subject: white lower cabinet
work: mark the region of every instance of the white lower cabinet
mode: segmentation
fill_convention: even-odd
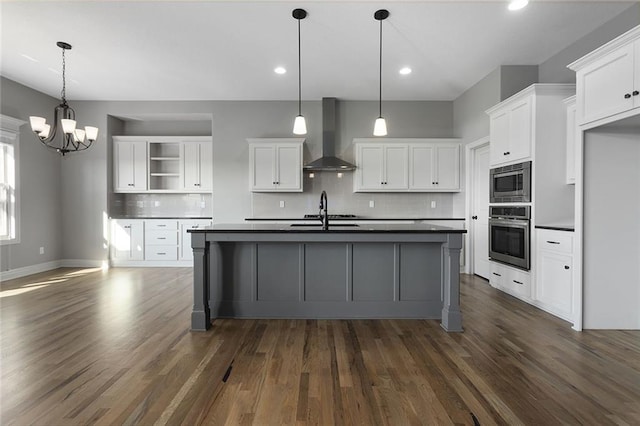
[[[135,219],[129,220],[124,220],[121,219],[112,221],[111,234],[111,255],[112,261],[140,261],[144,259],[144,221]]]
[[[153,220],[145,220],[145,260],[166,261],[177,261],[178,257],[178,220]]]
[[[537,306],[557,316],[569,321],[573,320],[572,308],[573,290],[573,236],[571,232],[542,229],[536,229],[536,282],[534,295]]]
[[[180,248],[179,259],[183,261],[193,261],[193,251],[191,245],[191,235],[187,231],[190,229],[194,229],[206,227],[212,224],[211,220],[196,219],[192,220],[180,220]]]
[[[490,284],[494,287],[504,291],[514,296],[529,302],[531,299],[531,276],[529,272],[510,267],[493,261],[490,261]]]
[[[111,265],[116,266],[191,266],[192,260],[191,238],[187,231],[189,229],[208,226],[213,222],[209,219],[113,219],[111,236]]]

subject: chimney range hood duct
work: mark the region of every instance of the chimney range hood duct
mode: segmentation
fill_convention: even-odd
[[[336,114],[336,98],[322,98],[322,105],[323,130],[322,143],[322,150],[321,157],[304,166],[303,169],[307,171],[350,171],[355,170],[356,166],[335,156]]]

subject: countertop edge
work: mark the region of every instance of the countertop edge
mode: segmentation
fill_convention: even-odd
[[[575,228],[574,227],[564,226],[542,225],[535,225],[536,230],[537,229],[542,229],[553,230],[571,232],[575,232]]]
[[[418,220],[422,221],[431,220],[438,220],[442,221],[446,220],[457,221],[465,221],[465,218],[425,218],[421,217],[413,218],[382,218],[360,217],[353,218],[331,218],[330,220],[331,222],[336,221],[399,221]],[[316,220],[313,218],[302,218],[296,217],[298,218],[245,218],[244,221],[309,221]]]

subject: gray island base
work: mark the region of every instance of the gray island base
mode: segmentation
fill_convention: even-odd
[[[194,257],[194,300],[191,329],[204,331],[210,328],[212,318],[284,318],[351,319],[397,318],[439,319],[443,328],[450,332],[462,332],[462,319],[459,302],[459,264],[463,230],[423,224],[407,225],[331,225],[327,231],[319,227],[275,224],[230,224],[190,230]]]

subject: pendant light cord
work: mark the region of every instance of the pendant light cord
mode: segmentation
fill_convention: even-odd
[[[380,35],[379,50],[380,54],[379,73],[379,117],[382,117],[382,20],[380,20]]]
[[[300,23],[300,19],[297,19],[298,23],[298,55],[299,59],[298,68],[299,92],[299,115],[303,115],[301,113],[301,36]]]

